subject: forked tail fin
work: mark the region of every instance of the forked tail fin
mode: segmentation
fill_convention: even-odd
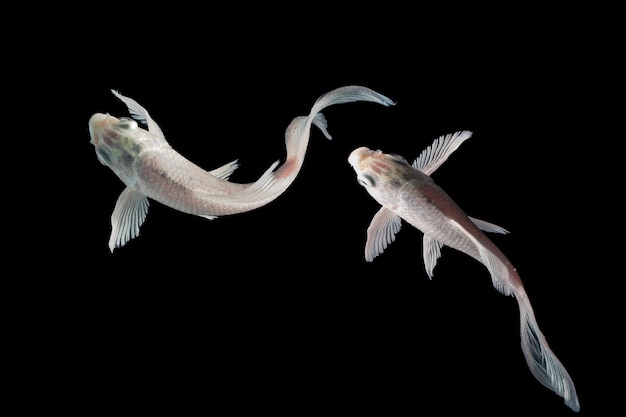
[[[533,310],[527,297],[525,292],[516,291],[514,293],[519,305],[520,319],[521,347],[527,363],[531,372],[539,382],[563,398],[566,405],[576,412],[580,411],[580,405],[573,382],[565,368],[550,348],[536,321]]]

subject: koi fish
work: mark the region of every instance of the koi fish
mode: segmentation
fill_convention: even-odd
[[[493,285],[501,294],[514,296],[519,306],[521,343],[523,354],[531,372],[538,381],[564,399],[564,403],[575,411],[579,411],[580,405],[573,382],[565,368],[550,348],[538,325],[530,302],[518,272],[501,251],[483,232],[508,233],[506,229],[488,222],[470,217],[429,177],[463,142],[471,137],[472,133],[468,131],[461,131],[437,138],[432,145],[426,148],[411,165],[401,156],[371,150],[365,147],[359,147],[350,153],[348,161],[355,171],[358,183],[382,206],[373,218],[368,228],[365,249],[365,259],[369,262],[382,253],[395,238],[402,225],[403,220],[423,232],[423,257],[427,275],[432,279],[435,266],[441,254],[441,246],[448,246],[464,253],[481,262],[489,271]]]
[[[317,126],[328,139],[332,138],[327,129],[327,122],[321,111],[330,105],[359,101],[373,102],[386,106],[395,104],[392,100],[368,88],[360,86],[344,86],[322,95],[314,104],[309,115],[294,118],[285,131],[286,159],[279,168],[276,160],[254,183],[236,183],[228,180],[229,176],[240,164],[235,160],[211,171],[207,171],[186,159],[169,145],[161,129],[150,116],[147,110],[134,100],[113,90],[113,94],[127,106],[132,118],[125,117],[117,118],[108,114],[96,113],[89,120],[90,141],[94,146],[98,160],[113,171],[126,186],[117,201],[111,218],[112,230],[108,244],[111,251],[122,246],[137,236],[147,214],[149,198],[182,212],[210,219],[250,211],[266,205],[285,192],[295,179],[303,163],[312,125]],[[138,122],[146,126],[147,130],[139,126]]]

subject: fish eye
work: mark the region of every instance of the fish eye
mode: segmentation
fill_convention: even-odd
[[[138,125],[136,121],[130,118],[126,117],[121,117],[118,122],[118,126],[122,129],[128,130],[135,129],[139,126]]]
[[[107,166],[111,166],[111,159],[107,151],[103,149],[99,148],[96,148],[96,152],[98,159],[103,165]]]
[[[374,187],[376,184],[375,180],[370,175],[366,174],[363,174],[359,176],[358,175],[357,180],[359,184],[365,187]]]

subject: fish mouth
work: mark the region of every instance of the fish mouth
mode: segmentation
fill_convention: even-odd
[[[379,150],[374,151],[366,147],[359,147],[352,151],[348,157],[348,161],[351,166],[357,169],[361,169],[366,160],[370,158],[375,157],[383,153]]]
[[[97,136],[98,131],[108,124],[109,124],[112,119],[111,115],[100,113],[94,113],[89,120],[89,129],[91,141],[90,139],[91,144],[96,144],[97,140]]]
[[[368,148],[364,147],[360,147],[358,148],[353,150],[350,154],[348,158],[348,160],[349,164],[353,167],[358,168],[360,164],[365,157],[367,152],[371,152]]]

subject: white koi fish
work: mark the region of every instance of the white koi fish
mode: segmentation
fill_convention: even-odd
[[[563,398],[566,405],[576,412],[580,407],[574,384],[567,371],[550,348],[538,325],[530,302],[519,275],[508,259],[483,232],[509,233],[504,229],[491,223],[470,217],[429,177],[472,133],[466,130],[437,138],[432,145],[425,149],[411,165],[401,156],[375,151],[362,147],[353,150],[347,160],[356,172],[357,180],[382,207],[374,216],[367,230],[367,239],[365,247],[365,258],[369,262],[384,251],[401,228],[402,219],[423,232],[423,253],[425,268],[430,280],[443,245],[459,250],[484,264],[490,273],[493,285],[502,294],[514,296],[518,303],[520,314],[521,347],[530,370],[539,382]]]
[[[221,216],[245,212],[264,206],[282,194],[295,179],[303,163],[312,124],[318,127],[327,138],[331,139],[324,116],[319,112],[330,105],[359,101],[373,102],[387,106],[394,105],[392,100],[368,88],[360,86],[344,86],[331,91],[321,96],[314,104],[309,115],[294,118],[286,130],[285,137],[287,155],[284,163],[275,170],[280,161],[275,161],[255,183],[236,183],[228,181],[230,174],[239,166],[237,159],[211,171],[204,170],[175,151],[168,143],[162,131],[146,110],[134,100],[112,90],[113,94],[126,104],[133,119],[125,117],[117,118],[108,114],[96,113],[89,119],[89,133],[99,161],[113,170],[126,186],[118,199],[111,218],[112,228],[109,245],[111,251],[136,237],[146,217],[150,198],[179,211],[211,219]],[[147,125],[147,131],[139,126],[137,121]]]

